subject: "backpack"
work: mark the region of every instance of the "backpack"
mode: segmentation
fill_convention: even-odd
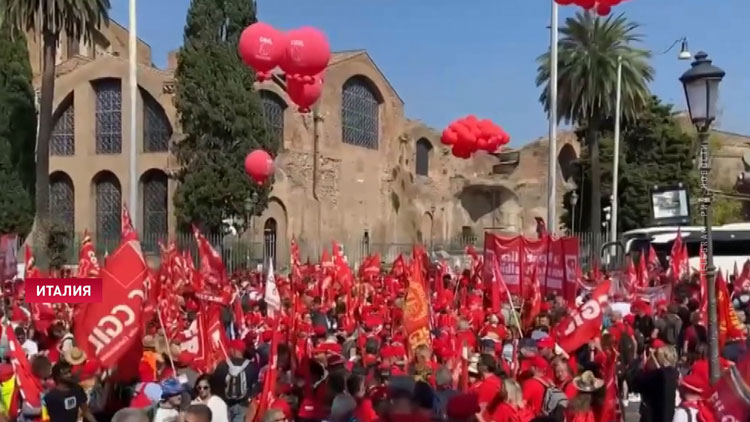
[[[555,386],[538,379],[541,384],[545,387],[542,403],[541,413],[546,416],[551,416],[558,420],[563,420],[564,416],[564,410],[568,405],[568,399],[566,394],[561,390]]]
[[[234,365],[229,361],[227,361],[228,371],[225,381],[225,396],[227,400],[241,400],[247,397],[249,387],[246,373],[246,369],[250,362],[251,361],[245,360],[241,366]]]

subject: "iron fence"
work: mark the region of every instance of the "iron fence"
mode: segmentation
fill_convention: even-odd
[[[288,245],[279,245],[286,240],[276,238],[275,233],[264,233],[262,240],[252,240],[234,235],[206,234],[206,239],[221,255],[227,271],[253,269],[260,265],[273,261],[275,269],[286,272],[289,264]],[[419,242],[372,242],[367,238],[351,238],[338,241],[348,262],[353,267],[357,267],[365,257],[376,254],[380,254],[382,264],[389,265],[400,255],[411,255],[413,247]],[[178,233],[170,237],[166,234],[145,233],[140,235],[142,249],[147,259],[157,265],[160,255],[159,243],[166,244],[173,239],[179,249],[189,251],[197,267],[199,263],[198,246],[192,233]],[[435,239],[423,245],[430,256],[440,260],[465,254],[466,248],[471,245],[481,254],[484,247],[484,236],[460,236],[448,239]],[[606,234],[581,232],[574,235],[578,240],[580,263],[584,270],[589,269],[592,263],[599,259],[600,248],[606,241]],[[66,238],[61,248],[62,259],[66,265],[77,265],[83,234],[77,233]],[[323,249],[330,249],[332,244],[318,241],[297,240],[300,245],[302,261],[318,262]],[[120,236],[92,236],[95,252],[100,259],[115,250],[120,242]],[[19,239],[19,252],[23,243],[24,239]]]

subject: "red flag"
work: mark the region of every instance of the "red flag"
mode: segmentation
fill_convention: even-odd
[[[134,341],[140,341],[142,307],[144,296],[144,283],[149,276],[149,272],[141,251],[140,243],[136,240],[129,240],[122,243],[108,259],[101,273],[103,281],[103,301],[98,303],[90,303],[75,316],[75,337],[77,345],[85,350],[89,356],[96,356],[104,367],[113,367]]]
[[[622,422],[622,411],[619,399],[617,377],[617,369],[618,353],[614,350],[606,351],[607,359],[604,370],[605,396],[602,403],[601,412],[598,419],[599,422]]]
[[[670,253],[670,267],[673,277],[678,281],[682,277],[681,268],[682,251],[683,245],[681,231],[682,230],[678,227],[677,237],[673,243]]]
[[[81,242],[81,248],[79,254],[79,260],[77,277],[82,278],[97,278],[100,274],[100,266],[96,257],[94,247],[88,231],[84,231],[84,236]]]
[[[492,270],[494,279],[492,285],[491,296],[493,313],[499,313],[501,310],[501,304],[502,302],[501,295],[506,294],[507,296],[508,288],[502,276],[501,270],[499,266],[497,255],[492,255]]]
[[[403,317],[403,324],[408,336],[408,345],[412,351],[419,345],[430,343],[429,326],[429,308],[430,304],[424,289],[425,284],[423,278],[421,263],[417,260],[412,260],[411,272],[408,287]]]
[[[35,261],[30,247],[27,244],[25,247],[25,278],[37,278],[42,276],[39,270],[35,265]]]
[[[750,353],[746,353],[737,365],[730,366],[719,380],[710,396],[708,401],[713,408],[715,415],[717,421],[745,421],[750,420]]]
[[[640,256],[639,262],[639,266],[637,274],[638,278],[638,287],[649,287],[649,274],[646,263],[647,257],[644,250]]]
[[[137,233],[133,227],[132,222],[126,204],[123,204],[121,218],[121,236],[122,242],[126,242],[138,239]]]
[[[537,266],[534,266],[531,277],[531,281],[529,291],[529,296],[525,299],[527,299],[524,304],[523,315],[523,326],[527,329],[532,329],[536,318],[541,311],[541,305],[542,299],[540,285],[537,275]]]
[[[727,284],[720,270],[716,278],[717,310],[719,333],[719,340],[720,348],[723,348],[727,341],[741,340],[745,340],[745,333],[743,325],[740,321],[734,308],[731,302]]]
[[[278,368],[278,348],[279,336],[276,332],[278,328],[278,321],[274,321],[274,327],[272,331],[274,334],[272,338],[269,354],[269,362],[263,373],[263,389],[259,401],[256,416],[265,414],[265,411],[270,408],[274,400],[276,385]]]
[[[568,353],[571,353],[601,333],[603,316],[602,309],[608,302],[608,296],[611,284],[611,280],[606,280],[593,291],[593,292],[590,300],[583,304],[580,308],[572,311],[570,315],[565,317],[560,321],[555,329],[556,343]]]
[[[31,407],[38,408],[42,407],[42,395],[44,390],[40,380],[31,373],[31,367],[25,353],[16,337],[12,325],[5,325],[5,331],[9,346],[9,356],[14,369],[18,385],[24,399]]]
[[[203,283],[207,283],[209,288],[215,291],[219,290],[228,284],[226,270],[220,255],[200,231],[194,225],[193,230],[197,244],[200,262],[200,273]]]
[[[626,257],[628,263],[626,271],[626,279],[627,287],[626,285],[628,296],[633,294],[635,290],[636,286],[638,286],[638,278],[633,261],[630,257]]]

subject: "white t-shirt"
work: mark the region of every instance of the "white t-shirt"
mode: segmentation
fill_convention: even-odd
[[[698,422],[698,412],[696,409],[681,407],[677,407],[675,411],[672,422]]]
[[[207,401],[203,401],[198,398],[192,401],[192,404],[203,404],[207,406],[211,411],[212,415],[211,422],[229,422],[228,417],[228,408],[225,402],[219,397],[213,394]]]
[[[33,341],[29,339],[28,339],[23,343],[22,348],[28,357],[35,356],[38,352],[38,345]]]
[[[179,411],[175,409],[170,409],[158,407],[155,413],[154,418],[152,422],[179,422]]]

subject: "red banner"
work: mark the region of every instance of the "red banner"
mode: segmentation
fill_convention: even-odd
[[[578,263],[579,259],[577,239],[568,237],[555,239],[548,237],[537,240],[530,240],[522,236],[506,238],[487,233],[485,237],[485,280],[492,280],[493,260],[497,260],[502,277],[511,293],[519,295],[526,293],[527,283],[534,271],[536,264],[536,274],[539,281],[542,295],[549,293],[554,293],[562,295],[569,301],[574,301],[577,288]]]
[[[713,393],[709,399],[714,411],[717,421],[735,421],[742,422],[750,420],[750,354],[746,354],[737,366],[733,366],[726,370],[726,371],[717,384]]]
[[[554,335],[558,345],[568,353],[571,353],[601,333],[603,316],[602,308],[608,303],[608,298],[611,282],[607,279],[595,289],[591,296],[591,299],[585,303],[578,309],[573,311],[559,322],[555,330]]]
[[[136,239],[123,243],[109,256],[101,273],[103,284],[103,301],[96,303],[88,303],[77,313],[75,323],[75,338],[78,345],[86,350],[89,356],[96,356],[105,368],[114,366],[122,355],[128,351],[133,341],[140,341],[142,302],[144,298],[144,283],[149,275],[148,268],[141,252],[140,244]]]
[[[654,306],[661,301],[666,301],[667,303],[671,303],[672,289],[673,285],[669,284],[654,287],[642,288],[636,286],[634,295],[636,299],[639,299],[647,302]]]
[[[185,333],[187,339],[181,345],[181,349],[189,352],[197,356],[191,365],[195,369],[204,372],[211,372],[217,363],[226,359],[226,336],[224,328],[221,323],[219,307],[211,306],[199,314]]]

